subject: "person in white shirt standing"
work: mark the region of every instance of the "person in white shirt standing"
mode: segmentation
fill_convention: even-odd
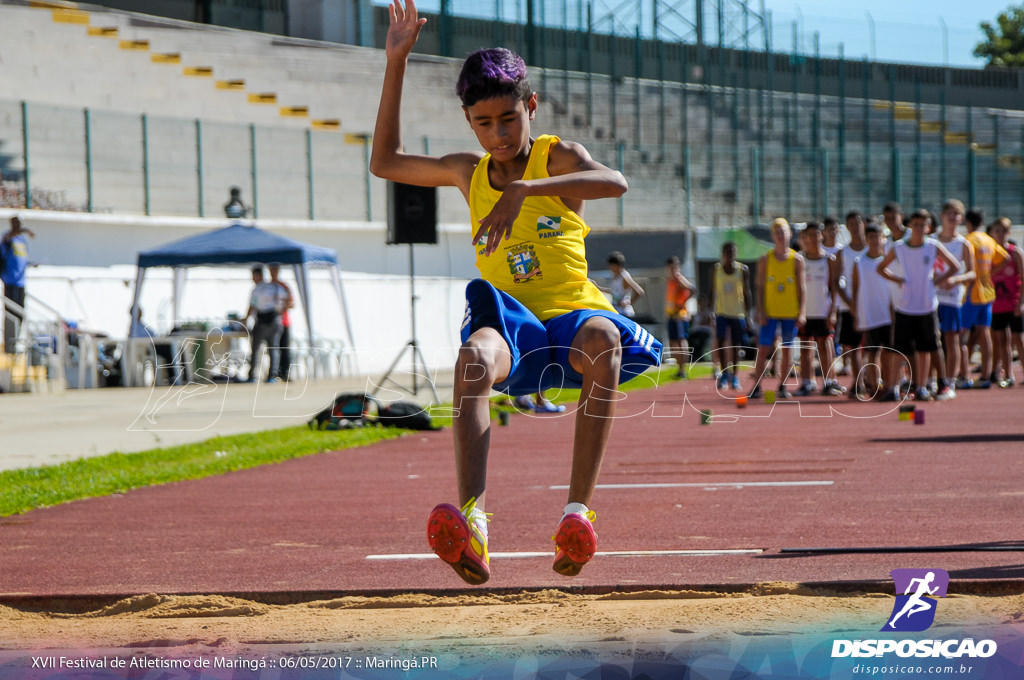
[[[895,312],[893,322],[893,349],[911,362],[911,392],[917,401],[931,401],[933,397],[925,386],[929,372],[929,363],[934,362],[939,374],[940,390],[948,384],[939,338],[936,287],[944,285],[956,272],[957,260],[935,239],[924,234],[931,219],[926,210],[916,210],[909,220],[910,236],[896,244],[876,267],[876,272],[887,280],[900,284],[900,295],[895,301]],[[944,259],[949,269],[936,279],[934,262],[938,258]],[[902,266],[903,276],[895,276],[887,267],[897,259]]]
[[[271,358],[268,381],[276,381],[280,354],[279,349],[280,339],[283,329],[281,316],[289,298],[289,293],[280,285],[270,281],[265,281],[263,267],[258,265],[252,269],[252,276],[255,286],[252,292],[245,320],[254,319],[250,333],[251,345],[250,368],[247,382],[253,382],[259,379],[262,366],[262,350],[265,345]]]
[[[855,259],[852,282],[852,294],[858,328],[866,336],[863,350],[868,382],[872,385],[881,382],[884,387],[874,395],[880,401],[898,401],[900,397],[898,381],[896,377],[896,355],[892,348],[892,292],[893,284],[878,273],[878,266],[886,254],[886,239],[879,225],[872,223],[865,226],[865,237],[868,247],[867,252]]]
[[[956,199],[945,202],[940,217],[941,229],[938,235],[938,240],[958,262],[952,277],[948,279],[945,285],[937,288],[936,293],[939,303],[937,310],[942,337],[946,366],[946,374],[952,383],[955,379],[960,366],[960,334],[964,329],[961,324],[961,309],[966,288],[964,282],[975,279],[973,246],[964,236],[956,233],[964,218],[964,205]],[[942,260],[936,260],[936,275],[945,274],[946,266]]]
[[[863,336],[856,328],[855,316],[851,304],[850,284],[855,259],[867,252],[867,245],[864,238],[865,219],[860,211],[850,211],[846,217],[846,227],[851,237],[850,241],[837,256],[840,267],[839,285],[837,289],[839,310],[839,342],[844,356],[848,356],[853,377],[848,394],[851,398],[857,398],[862,362],[860,347],[863,343]]]
[[[821,225],[815,221],[809,221],[801,233],[800,238],[805,262],[806,318],[803,326],[799,329],[801,386],[797,393],[801,395],[809,395],[817,389],[813,374],[812,349],[817,348],[824,383],[822,393],[829,396],[841,395],[843,390],[834,379],[833,366],[835,359],[833,337],[836,321],[835,293],[839,271],[836,258],[822,249],[822,236]]]

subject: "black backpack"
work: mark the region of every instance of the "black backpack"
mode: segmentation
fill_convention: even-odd
[[[375,424],[391,427],[420,430],[436,430],[440,428],[434,426],[425,408],[410,402],[399,401],[385,405],[373,397],[364,393],[342,393],[337,396],[332,404],[319,413],[308,423],[310,428],[322,430],[329,429],[349,429]]]

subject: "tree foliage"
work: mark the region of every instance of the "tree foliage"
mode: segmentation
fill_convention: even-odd
[[[1011,67],[1024,67],[1024,5],[1010,7],[1007,11],[998,15],[995,26],[989,22],[982,22],[979,27],[985,35],[985,39],[977,44],[973,52],[974,56],[988,59],[988,66]]]

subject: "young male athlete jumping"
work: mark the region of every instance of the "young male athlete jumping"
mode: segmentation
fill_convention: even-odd
[[[661,345],[635,322],[617,314],[587,275],[584,241],[589,229],[582,219],[585,200],[621,196],[628,188],[622,174],[594,161],[583,146],[546,135],[533,138],[529,127],[537,112],[537,96],[530,87],[523,59],[502,47],[478,51],[466,59],[456,86],[468,123],[483,149],[433,157],[404,153],[400,133],[400,104],[408,57],[426,20],[418,17],[414,0],[396,1],[389,6],[390,24],[386,41],[387,63],[373,141],[371,172],[392,181],[425,186],[456,186],[467,200],[475,229],[472,240],[481,277],[467,285],[467,309],[455,371],[453,432],[459,505],[439,504],[428,517],[428,541],[433,550],[469,584],[482,584],[490,578],[484,499],[490,427],[488,397],[492,389],[514,395],[531,394],[559,383],[580,388],[568,499],[556,529],[555,572],[576,576],[596,551],[595,515],[589,507],[611,429],[618,384],[661,362]]]

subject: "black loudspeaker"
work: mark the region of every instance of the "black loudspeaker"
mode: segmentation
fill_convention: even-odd
[[[437,244],[437,191],[435,187],[424,187],[392,182],[388,182],[388,202],[389,206],[387,244]]]

